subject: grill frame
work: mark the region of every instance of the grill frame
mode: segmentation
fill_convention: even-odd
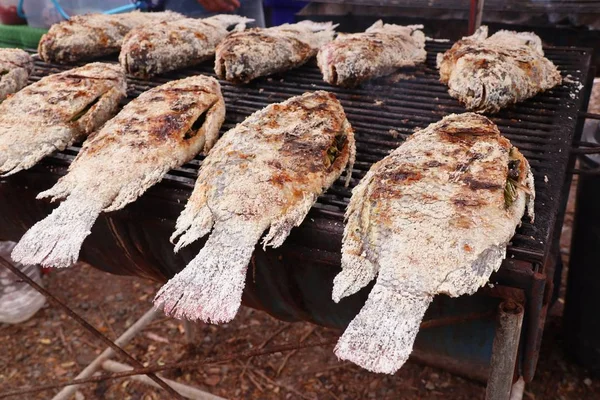
[[[228,114],[220,134],[242,121],[251,113],[265,106],[311,90],[327,90],[333,92],[341,102],[355,131],[357,143],[357,159],[349,188],[343,188],[344,175],[320,198],[309,214],[307,220],[324,219],[336,222],[341,236],[344,210],[351,195],[351,190],[364,175],[372,163],[378,161],[399,145],[417,128],[422,128],[448,114],[464,112],[464,108],[447,93],[447,87],[438,82],[435,61],[436,54],[447,50],[451,44],[427,41],[427,67],[414,69],[416,79],[401,80],[390,86],[388,79],[381,79],[354,89],[334,88],[323,82],[317,67],[313,63],[277,76],[259,79],[245,86],[236,86],[220,80]],[[543,264],[548,255],[554,227],[560,208],[560,194],[566,175],[570,148],[575,136],[578,114],[584,98],[578,93],[571,99],[571,84],[562,85],[490,117],[503,133],[528,159],[534,172],[536,189],[536,221],[532,225],[526,216],[507,250],[507,256],[519,260]],[[590,49],[547,47],[546,54],[565,75],[571,75],[573,81],[586,82],[591,55]],[[163,75],[151,80],[128,79],[128,102],[142,92],[165,82],[200,73],[215,76],[210,63],[205,63],[197,67]],[[194,160],[169,172],[157,186],[191,192],[203,157],[197,156]],[[60,175],[81,149],[76,145],[46,158],[41,164],[50,166]],[[67,70],[69,66],[44,63],[36,58],[36,69],[30,80],[35,81],[48,74]],[[332,249],[327,243],[316,244],[317,248]],[[383,101],[383,105],[376,105],[375,101]],[[187,196],[183,196],[177,201],[185,201]],[[580,60],[572,54],[580,54]]]
[[[450,299],[438,295],[425,319],[469,313],[468,303],[484,308],[494,304],[494,298],[511,298],[526,304],[526,316],[520,370],[526,381],[533,379],[545,316],[552,290],[553,260],[564,212],[569,176],[566,171],[572,167],[571,144],[580,137],[582,124],[577,114],[587,103],[590,85],[571,96],[572,88],[571,84],[549,91],[491,117],[501,130],[529,159],[536,177],[536,222],[532,225],[526,220],[509,247],[507,258],[500,269],[491,279],[497,285],[492,289],[486,287],[471,298]],[[272,78],[262,78],[248,85],[237,86],[221,81],[228,112],[222,133],[255,110],[308,90],[324,89],[335,93],[341,101],[356,132],[359,161],[363,153],[367,155],[364,162],[357,163],[351,186],[355,185],[371,163],[385,156],[388,150],[373,148],[377,145],[388,146],[389,151],[411,134],[413,128],[425,126],[452,112],[465,112],[464,108],[448,95],[446,87],[439,83],[434,65],[436,54],[449,48],[452,44],[429,41],[426,67],[414,69],[415,80],[402,79],[393,85],[385,78],[356,89],[331,88],[322,81],[314,63]],[[370,286],[335,306],[330,298],[332,278],[339,269],[343,212],[339,207],[339,201],[347,201],[350,191],[342,188],[343,177],[320,199],[321,205],[313,208],[301,226],[294,229],[283,247],[263,252],[258,246],[247,276],[244,304],[264,310],[282,320],[304,320],[327,326],[343,328],[365,301]],[[203,245],[202,239],[174,256],[168,239],[177,218],[193,188],[201,156],[172,171],[138,200],[117,212],[105,214],[99,218],[82,250],[82,259],[107,272],[140,276],[163,281],[180,271]],[[29,170],[0,181],[0,239],[16,240],[33,224],[47,215],[52,208],[48,203],[32,200],[37,193],[50,187],[64,174],[81,146],[76,145],[48,157]],[[455,360],[456,354],[445,353],[443,358],[431,343],[440,342],[448,349],[457,345],[468,330],[489,333],[493,320],[474,328],[467,324],[432,333],[435,338],[423,340],[425,352],[420,350],[418,339],[414,355],[429,364],[447,368],[451,359],[453,372],[484,380],[487,374],[481,357],[470,354],[469,359]],[[548,47],[545,53],[567,74],[584,84],[588,82],[591,54],[589,49]],[[198,73],[214,76],[212,65],[208,64],[159,77],[151,81],[129,79],[128,102],[141,91],[168,81]],[[37,59],[32,81],[38,80],[42,76],[72,68],[68,66],[44,64]],[[511,125],[521,115],[524,121],[522,129]],[[385,97],[386,91],[407,90],[396,96]],[[377,122],[391,120],[394,125],[381,127]],[[397,129],[398,137],[394,138],[387,128]],[[375,100],[382,100],[384,105],[376,106]],[[353,114],[366,116],[359,121]],[[422,95],[430,92],[436,94],[429,97]],[[542,177],[548,174],[548,184]],[[539,152],[538,145],[547,150]]]

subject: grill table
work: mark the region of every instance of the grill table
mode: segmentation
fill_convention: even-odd
[[[367,83],[356,89],[335,88],[323,83],[317,66],[310,64],[284,74],[260,79],[241,87],[221,81],[227,112],[223,133],[263,106],[309,91],[328,90],[339,98],[356,133],[357,157],[349,189],[343,186],[344,175],[320,198],[300,227],[294,229],[282,247],[265,251],[257,246],[249,269],[243,301],[245,305],[266,311],[277,318],[288,321],[302,320],[343,330],[363,305],[371,286],[336,304],[331,299],[332,280],[339,270],[344,211],[354,187],[373,164],[398,146],[417,128],[422,128],[448,114],[465,112],[464,108],[447,94],[447,88],[439,82],[435,64],[436,54],[447,50],[451,44],[429,41],[426,65],[391,80],[387,78]],[[432,327],[419,333],[412,358],[475,379],[486,381],[491,369],[499,371],[491,357],[496,324],[493,314],[500,304],[522,304],[525,310],[522,335],[520,326],[511,328],[521,339],[515,374],[529,381],[533,378],[546,314],[553,290],[554,266],[571,176],[566,172],[574,163],[570,153],[572,143],[580,137],[583,122],[577,114],[587,107],[591,78],[589,73],[591,53],[587,48],[545,48],[546,56],[556,64],[567,81],[560,86],[492,116],[499,129],[528,159],[534,172],[536,189],[535,224],[525,218],[508,248],[507,258],[498,273],[492,276],[493,287],[484,287],[475,295],[451,299],[445,296],[437,296],[425,317]],[[186,266],[204,244],[203,239],[174,254],[169,239],[177,218],[193,188],[202,157],[197,157],[191,162],[171,171],[162,181],[125,209],[100,216],[82,249],[81,259],[106,272],[123,275],[134,275],[165,281]],[[0,181],[0,239],[16,241],[33,224],[47,216],[55,205],[35,200],[36,194],[51,187],[64,174],[81,147],[76,145],[48,157],[33,168]],[[149,81],[129,79],[128,101],[148,89],[171,80],[201,73],[214,76],[210,62],[198,67],[158,77]],[[70,67],[46,64],[37,59],[32,81]],[[501,379],[512,381],[512,367]],[[510,346],[516,351],[519,340]]]

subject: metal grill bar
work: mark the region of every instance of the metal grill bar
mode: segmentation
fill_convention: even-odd
[[[343,187],[343,176],[323,195],[310,213],[310,218],[334,219],[341,222],[351,194],[351,188],[356,185],[372,165],[398,146],[417,128],[422,128],[446,115],[465,111],[458,101],[450,97],[445,86],[439,83],[435,62],[437,54],[448,49],[451,44],[429,41],[427,45],[428,55],[426,64],[393,82],[388,78],[373,81],[355,89],[334,88],[322,82],[320,71],[313,63],[281,75],[259,79],[249,85],[237,86],[221,80],[222,90],[226,102],[227,114],[222,133],[245,119],[249,114],[268,105],[308,91],[327,90],[334,93],[343,105],[349,120],[356,132],[357,148],[357,159],[349,188]],[[492,116],[500,131],[516,145],[530,162],[536,181],[536,220],[534,224],[525,218],[508,249],[509,256],[536,262],[541,262],[548,251],[547,245],[559,208],[560,189],[564,181],[567,161],[582,100],[578,90],[580,82],[585,83],[591,54],[587,49],[549,47],[545,53],[558,67],[564,77],[568,77],[569,82]],[[146,90],[171,80],[201,73],[214,76],[210,62],[194,68],[157,77],[151,81],[130,79],[128,101]],[[202,161],[200,156],[191,162],[170,172],[158,187],[182,189],[182,193],[188,193],[193,187],[198,168]],[[73,146],[48,158],[42,163],[63,173],[79,150],[79,146]],[[50,65],[37,61],[33,81],[46,75],[64,70],[66,66]]]

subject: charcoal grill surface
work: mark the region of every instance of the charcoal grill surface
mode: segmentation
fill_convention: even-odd
[[[317,201],[304,224],[309,229],[312,224],[324,223],[333,226],[337,236],[311,243],[316,247],[330,250],[339,243],[343,227],[343,215],[353,188],[365,174],[373,163],[381,159],[403,142],[417,128],[422,128],[448,114],[465,112],[465,108],[447,94],[447,87],[439,82],[435,62],[437,53],[447,50],[451,43],[428,41],[427,46],[428,55],[425,67],[415,69],[396,79],[383,78],[354,89],[335,88],[324,83],[316,65],[309,64],[281,75],[259,79],[247,85],[236,86],[220,80],[227,111],[222,133],[244,120],[251,113],[268,105],[308,91],[326,90],[334,93],[341,102],[349,120],[355,131],[357,144],[357,158],[349,188],[343,186],[343,176]],[[491,116],[501,131],[529,159],[535,178],[536,195],[534,224],[526,216],[508,248],[508,257],[535,263],[543,261],[549,250],[549,243],[560,206],[560,194],[565,178],[570,148],[576,129],[577,118],[583,99],[580,82],[585,83],[591,55],[585,48],[545,48],[546,56],[556,64],[566,81],[560,86]],[[169,190],[167,195],[184,203],[193,188],[202,157],[198,156],[189,163],[170,172],[158,186]],[[195,68],[157,77],[149,81],[129,78],[128,102],[142,92],[168,81],[200,73],[215,76],[210,62]],[[46,158],[39,166],[63,174],[80,149],[80,146],[73,146]],[[47,64],[37,59],[36,69],[30,80],[36,81],[45,76],[71,67]]]

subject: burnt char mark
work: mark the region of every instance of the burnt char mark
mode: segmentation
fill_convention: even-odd
[[[454,198],[453,200],[452,198],[452,202],[457,208],[472,207],[477,207],[483,205],[483,204],[484,203],[477,199],[461,198]]]
[[[405,184],[414,181],[421,180],[422,176],[421,172],[417,171],[401,170],[391,171],[382,174],[382,179],[387,180],[389,185],[389,183],[394,184]]]
[[[276,173],[271,177],[270,182],[279,187],[283,187],[287,182],[291,182],[295,180],[294,179],[291,175],[284,171],[283,171]]]
[[[117,81],[117,77],[105,76],[100,77],[92,76],[86,76],[75,74],[67,74],[63,75],[56,75],[55,77],[60,80],[73,80],[74,83],[78,83],[82,81],[83,80],[100,80],[113,81]]]
[[[439,167],[443,165],[441,162],[434,160],[432,161],[428,161],[425,165],[430,168],[434,168]]]
[[[304,167],[310,172],[316,173],[325,169],[327,167],[323,161],[324,153],[326,150],[313,141],[305,141],[299,140],[291,135],[286,135],[287,140],[285,140],[279,152],[285,157],[290,157],[301,161]]]
[[[423,177],[420,171],[401,170],[385,170],[380,176],[371,193],[371,197],[374,199],[389,198],[401,198],[403,191],[403,186],[419,180]]]
[[[165,140],[170,137],[178,134],[185,125],[185,121],[175,115],[169,114],[163,115],[155,119],[154,123],[150,124],[149,133],[153,136],[160,140]]]
[[[475,190],[499,190],[503,188],[502,185],[497,184],[492,182],[488,182],[474,179],[470,176],[467,176],[463,178],[463,182],[467,184],[468,185],[470,189]]]

